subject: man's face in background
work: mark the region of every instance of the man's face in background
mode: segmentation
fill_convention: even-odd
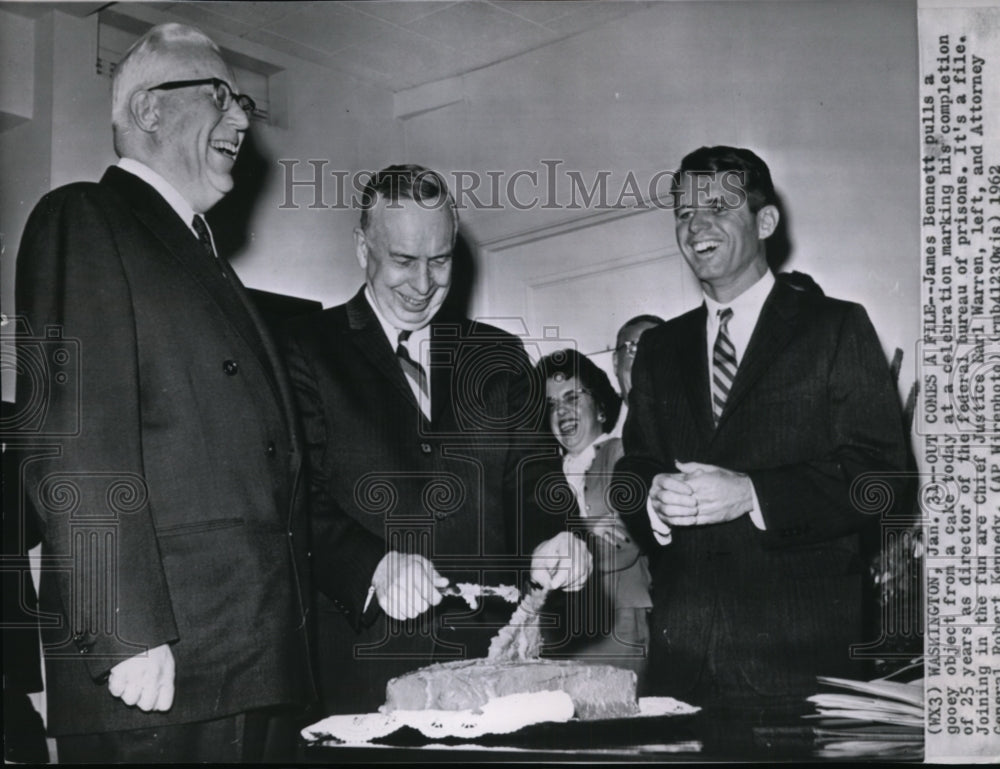
[[[631,388],[631,372],[637,344],[642,333],[656,324],[646,321],[640,321],[624,327],[619,331],[613,356],[614,369],[619,385],[619,389],[623,399],[627,402],[628,395]]]

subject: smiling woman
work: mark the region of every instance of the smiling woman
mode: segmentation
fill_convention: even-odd
[[[536,369],[540,378],[545,380],[548,425],[564,451],[562,472],[576,497],[581,517],[578,525],[587,538],[595,559],[594,577],[579,597],[571,599],[565,636],[547,645],[547,654],[608,662],[635,670],[641,677],[644,671],[648,632],[647,611],[650,606],[648,561],[631,538],[614,506],[611,482],[614,465],[623,453],[620,439],[600,440],[616,426],[622,402],[606,375],[592,360],[569,348],[541,358]]]
[[[592,445],[601,435],[613,429],[617,421],[621,406],[621,399],[614,390],[606,374],[589,359],[572,349],[565,349],[545,357],[538,364],[538,370],[545,379],[547,410],[550,429],[568,455],[576,456]]]

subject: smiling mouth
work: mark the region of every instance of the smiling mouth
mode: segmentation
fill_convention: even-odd
[[[569,435],[574,434],[578,426],[578,420],[574,419],[564,419],[558,421],[558,429],[561,435]]]
[[[715,251],[722,243],[718,240],[706,240],[692,244],[693,249],[699,256],[709,255]]]
[[[419,311],[427,308],[430,301],[430,297],[420,299],[416,299],[400,293],[396,293],[405,307],[410,310]]]
[[[211,148],[230,159],[235,160],[239,150],[239,145],[229,141],[219,139],[215,139],[210,142]]]

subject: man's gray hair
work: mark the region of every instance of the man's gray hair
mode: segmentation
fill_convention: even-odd
[[[361,211],[360,224],[361,230],[367,232],[371,213],[380,200],[386,200],[390,204],[396,203],[401,199],[410,199],[429,209],[447,207],[452,219],[454,237],[458,230],[458,215],[456,203],[443,177],[434,170],[415,164],[401,164],[388,167],[372,175],[361,194]]]
[[[133,43],[117,65],[112,81],[112,125],[116,135],[129,126],[129,99],[136,90],[156,85],[169,77],[170,53],[186,46],[204,45],[222,57],[218,46],[204,33],[193,27],[177,23],[168,23],[153,27]]]

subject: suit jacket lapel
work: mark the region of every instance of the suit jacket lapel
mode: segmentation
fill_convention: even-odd
[[[277,397],[282,400],[280,388],[276,380],[274,359],[263,340],[267,334],[256,310],[247,309],[252,302],[245,293],[237,276],[226,266],[228,280],[223,278],[218,268],[206,254],[192,232],[163,198],[151,187],[139,178],[113,166],[104,175],[102,182],[116,190],[128,204],[136,216],[163,244],[167,253],[202,286],[205,291],[222,310],[226,320],[243,339],[258,359]]]
[[[453,382],[458,368],[461,364],[462,342],[468,338],[469,330],[465,323],[435,321],[431,327],[430,366],[431,398],[431,424],[439,425],[446,408],[453,403]]]
[[[363,288],[346,304],[349,328],[353,343],[364,357],[381,372],[419,412],[419,405],[396,357],[395,352],[386,337],[379,321],[367,301]]]
[[[796,290],[786,288],[778,281],[772,290],[762,309],[742,361],[738,369],[720,421],[724,421],[728,415],[752,389],[754,385],[769,368],[773,360],[791,340],[799,309]]]
[[[677,363],[679,373],[675,372],[683,382],[692,413],[698,426],[706,436],[711,435],[715,428],[711,405],[708,362],[706,354],[707,346],[707,332],[706,328],[707,310],[703,303],[699,308],[689,313],[682,321],[684,326],[678,336]],[[674,365],[669,362],[665,365]]]

